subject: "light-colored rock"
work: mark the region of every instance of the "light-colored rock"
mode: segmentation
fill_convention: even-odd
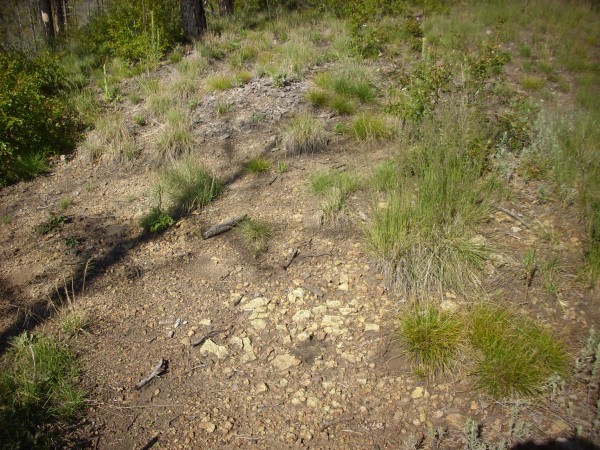
[[[292,318],[293,323],[294,322],[304,322],[310,318],[311,316],[311,311],[309,310],[299,310]]]
[[[258,394],[260,394],[268,391],[268,386],[264,383],[260,383],[255,386],[255,392]]]
[[[262,319],[257,319],[250,321],[250,325],[256,330],[264,330],[266,327],[266,321]]]
[[[281,371],[289,369],[291,367],[299,365],[301,362],[301,360],[294,356],[289,354],[282,354],[284,355],[279,355],[274,358],[271,363],[276,369]]]
[[[453,413],[446,416],[446,421],[449,426],[456,430],[458,430],[462,431],[464,428],[466,420],[465,416],[462,415],[457,413]]]
[[[364,325],[364,331],[367,332],[380,332],[380,327],[378,324],[366,323]]]
[[[201,352],[204,353],[214,354],[216,356],[220,359],[224,358],[228,355],[228,351],[226,347],[217,345],[215,342],[210,339],[207,339],[201,348]]]
[[[330,315],[325,315],[322,320],[321,323],[321,327],[325,328],[326,327],[338,328],[343,324],[343,320],[340,316]]]
[[[305,294],[304,289],[303,289],[299,287],[295,289],[288,293],[288,301],[292,302],[292,303],[297,301],[303,299]]]
[[[258,297],[254,299],[243,305],[241,306],[245,310],[252,310],[254,311],[259,310],[264,311],[266,307],[270,302],[270,300],[266,298],[262,297]]]
[[[207,326],[211,325],[212,321],[211,319],[203,319],[199,321],[199,323],[200,325]]]
[[[341,355],[342,358],[351,363],[355,363],[357,362],[357,358],[354,354],[347,352],[343,352]]]
[[[318,408],[320,407],[320,403],[318,399],[315,397],[308,397],[306,401],[307,406],[313,408]]]
[[[455,302],[451,300],[445,300],[441,302],[440,307],[442,310],[452,312],[456,311],[458,308],[458,304]]]
[[[340,314],[343,316],[347,316],[355,312],[355,308],[347,307],[343,307],[339,309]]]
[[[200,428],[204,430],[208,433],[213,433],[216,429],[216,425],[210,422],[204,422],[200,424]]]
[[[425,389],[421,387],[417,387],[412,391],[411,396],[411,398],[414,399],[418,399],[423,397],[425,392]]]
[[[348,291],[349,289],[349,284],[346,282],[339,284],[338,286],[338,290],[344,291]]]
[[[316,315],[319,315],[327,313],[327,306],[325,305],[320,305],[313,308],[312,309],[312,313]]]

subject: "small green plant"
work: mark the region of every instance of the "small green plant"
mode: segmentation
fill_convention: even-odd
[[[217,101],[216,106],[215,104],[215,109],[218,116],[223,116],[231,112],[234,106],[230,103],[221,101]]]
[[[5,215],[0,215],[0,225],[7,225],[11,224],[13,220],[12,216],[11,216],[7,214],[3,214]]]
[[[166,213],[159,207],[153,207],[146,215],[142,217],[139,223],[140,227],[146,232],[158,233],[165,230],[174,224],[174,220],[171,216]]]
[[[559,295],[559,284],[558,277],[560,269],[558,257],[554,256],[550,258],[542,264],[540,270],[543,284],[544,288],[547,292],[555,297]]]
[[[533,248],[528,249],[523,257],[523,264],[525,269],[524,276],[526,280],[526,286],[530,287],[534,276],[537,270],[536,254],[536,250],[537,249]]]
[[[133,118],[134,122],[138,125],[140,126],[144,126],[147,125],[147,121],[143,114],[135,114]]]
[[[230,89],[235,85],[234,80],[230,76],[222,75],[217,75],[212,77],[207,78],[206,83],[209,90],[214,91],[222,91]]]
[[[404,313],[399,319],[399,337],[401,345],[415,360],[418,366],[423,367],[433,372],[443,372],[457,362],[458,355],[464,348],[467,342],[467,335],[463,320],[457,315],[431,306],[424,308],[415,308]]]
[[[400,170],[396,161],[392,160],[388,160],[377,165],[374,170],[371,183],[376,190],[383,192],[392,192],[399,185]]]
[[[53,448],[62,447],[61,441],[63,437],[61,430],[76,420],[84,405],[84,395],[82,390],[77,387],[77,380],[79,373],[78,361],[74,353],[66,345],[44,336],[25,333],[12,339],[9,351],[4,355],[0,371],[0,397],[3,401],[3,406],[0,410],[0,441],[8,448]]]
[[[79,243],[79,240],[75,237],[71,236],[67,236],[64,240],[65,245],[69,251],[74,251]]]
[[[273,73],[272,77],[273,85],[276,87],[281,88],[289,84],[290,83],[288,77],[287,73],[279,71],[278,71],[274,73]]]
[[[292,119],[284,128],[281,141],[282,147],[287,155],[294,155],[306,153],[315,153],[325,149],[328,141],[326,133],[322,122],[307,114],[300,114]]]
[[[543,382],[554,374],[565,377],[568,367],[568,357],[561,342],[548,331],[538,326],[526,318],[517,316],[505,308],[483,304],[474,308],[470,313],[472,330],[470,338],[472,346],[481,353],[474,371],[478,386],[497,398],[503,398],[513,394],[532,395],[539,391]]]
[[[529,91],[535,91],[539,90],[545,86],[545,81],[542,77],[535,75],[525,75],[521,80],[521,86],[525,89]]]
[[[321,208],[323,215],[323,222],[335,225],[338,221],[341,212],[344,208],[347,197],[358,188],[358,183],[356,175],[346,172],[318,172],[310,176],[311,191],[321,198]]]
[[[168,201],[170,213],[175,217],[187,214],[197,208],[202,208],[211,202],[223,189],[223,185],[206,169],[191,159],[188,158],[176,163],[161,172],[158,188],[159,196],[159,200],[162,200],[163,193]]]
[[[264,222],[259,221],[255,221],[251,219],[247,219],[238,224],[239,225],[235,228],[242,238],[246,247],[252,251],[255,257],[266,251],[268,240],[274,235],[269,225]]]
[[[282,161],[278,161],[277,165],[277,169],[279,173],[284,173],[287,171],[288,167],[287,161],[283,160]]]
[[[266,158],[261,156],[253,158],[244,165],[244,172],[251,174],[258,174],[263,173],[267,171],[271,168],[271,162]]]
[[[91,326],[91,317],[86,312],[70,308],[63,313],[59,319],[60,328],[68,337],[74,337],[86,331]]]
[[[236,79],[236,83],[239,85],[244,85],[250,82],[253,78],[253,74],[247,71],[243,70],[241,71],[237,72],[235,77]]]
[[[36,229],[38,233],[43,235],[48,234],[52,232],[60,230],[65,223],[67,222],[67,218],[63,215],[52,212],[49,215],[46,221],[39,225],[38,225]]]
[[[307,93],[307,98],[312,105],[316,107],[323,107],[328,105],[330,101],[330,96],[325,91],[312,89]]]
[[[376,115],[368,113],[364,113],[354,119],[350,126],[349,131],[355,138],[361,141],[375,141],[389,139],[393,137],[397,132],[390,120],[384,116]]]
[[[66,197],[61,199],[59,204],[59,208],[61,211],[65,211],[67,209],[72,205],[73,205],[73,200],[70,198],[66,198]]]

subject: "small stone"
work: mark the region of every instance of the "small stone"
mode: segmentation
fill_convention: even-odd
[[[279,355],[274,358],[271,363],[275,368],[281,371],[289,369],[290,367],[299,365],[301,362],[301,360],[292,355],[286,354],[282,354],[284,355]]]
[[[210,422],[204,422],[200,424],[200,428],[204,430],[208,433],[213,433],[216,429],[216,425]]]
[[[474,401],[471,401],[470,404],[470,409],[473,410],[477,410],[479,407],[478,403]]]
[[[311,317],[311,311],[307,310],[300,310],[292,317],[292,321],[297,322],[303,322],[307,320]]]
[[[250,320],[250,325],[256,330],[263,330],[266,328],[266,324],[265,320],[261,319],[256,319],[251,321]]]
[[[172,338],[174,335],[176,333],[172,330],[171,329],[168,333],[168,338]]]
[[[271,302],[267,299],[262,297],[258,297],[243,305],[243,309],[246,310],[264,310],[266,306]]]
[[[450,300],[445,300],[441,302],[440,307],[442,310],[452,312],[456,311],[458,309],[458,305],[454,302]]]
[[[190,339],[188,338],[190,337],[186,337],[182,339],[181,338],[180,343],[186,346],[189,346],[191,343]]]
[[[256,393],[259,394],[263,393],[268,391],[268,386],[264,383],[260,383],[256,385],[255,390]]]
[[[364,327],[364,331],[367,332],[380,332],[380,327],[378,324],[366,323],[365,323]]]
[[[421,387],[416,387],[411,394],[411,398],[414,399],[418,399],[423,397],[425,392],[425,390]]]
[[[339,284],[338,286],[338,290],[344,291],[348,291],[349,289],[349,284],[346,282]]]
[[[462,431],[464,428],[466,420],[466,418],[460,414],[456,413],[452,414],[448,414],[446,418],[446,421],[450,426],[456,430],[458,430]]]
[[[321,405],[320,404],[319,400],[315,397],[308,397],[306,401],[307,406],[313,408],[317,408]]]
[[[228,355],[228,351],[225,346],[220,346],[210,339],[207,339],[201,348],[201,352],[214,354],[216,356],[220,359],[224,358]]]
[[[417,418],[415,418],[412,423],[414,424],[412,425],[419,426],[421,424],[420,420]]]
[[[211,325],[212,321],[211,319],[203,319],[199,321],[199,323],[200,325],[207,326]]]

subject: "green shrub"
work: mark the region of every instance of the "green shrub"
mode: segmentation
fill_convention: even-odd
[[[84,405],[83,392],[76,386],[79,370],[75,354],[62,344],[41,335],[30,335],[25,333],[11,340],[11,347],[3,359],[0,371],[0,397],[2,404],[0,411],[0,440],[4,448],[62,448],[65,435],[65,427],[76,419]]]
[[[245,246],[252,251],[255,257],[263,253],[267,250],[267,242],[273,235],[271,227],[264,222],[252,220],[253,219],[247,219],[239,223],[235,230],[241,235]]]
[[[0,186],[21,179],[29,179],[46,170],[45,156],[73,151],[78,134],[78,126],[75,112],[70,106],[66,96],[67,90],[64,75],[56,60],[49,56],[42,56],[34,60],[28,59],[24,54],[0,52]]]
[[[267,171],[271,168],[271,162],[266,158],[261,156],[253,158],[244,165],[244,172],[251,174],[256,174],[263,173]]]
[[[171,0],[112,0],[105,11],[96,14],[83,29],[81,36],[82,50],[87,54],[94,54],[106,59],[115,56],[134,62],[146,60],[157,60],[183,38],[182,31],[180,13],[178,2]]]
[[[159,207],[153,207],[148,214],[142,217],[139,223],[140,227],[146,232],[158,233],[168,228],[174,224],[174,220],[171,216],[166,213]]]

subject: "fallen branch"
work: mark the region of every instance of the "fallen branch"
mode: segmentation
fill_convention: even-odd
[[[277,174],[276,176],[275,174],[268,183],[268,185],[272,185],[278,178]]]
[[[506,214],[521,223],[525,228],[530,229],[530,225],[523,219],[520,217],[515,213],[509,210],[499,206],[495,206],[496,209]]]
[[[285,271],[290,266],[294,259],[298,256],[299,252],[300,251],[296,248],[293,248],[287,260],[282,265],[282,267]]]
[[[217,225],[211,227],[202,234],[202,239],[207,239],[219,235],[228,231],[235,227],[235,226],[248,217],[245,213],[244,215],[227,221]]]
[[[193,348],[194,347],[201,345],[209,339],[215,336],[220,333],[227,331],[226,329],[221,329],[223,330],[214,330],[210,332],[196,341],[190,344]]]
[[[146,385],[166,371],[168,365],[168,361],[163,358],[161,358],[159,362],[148,377],[142,380],[142,381],[135,385],[135,390],[139,390]]]

